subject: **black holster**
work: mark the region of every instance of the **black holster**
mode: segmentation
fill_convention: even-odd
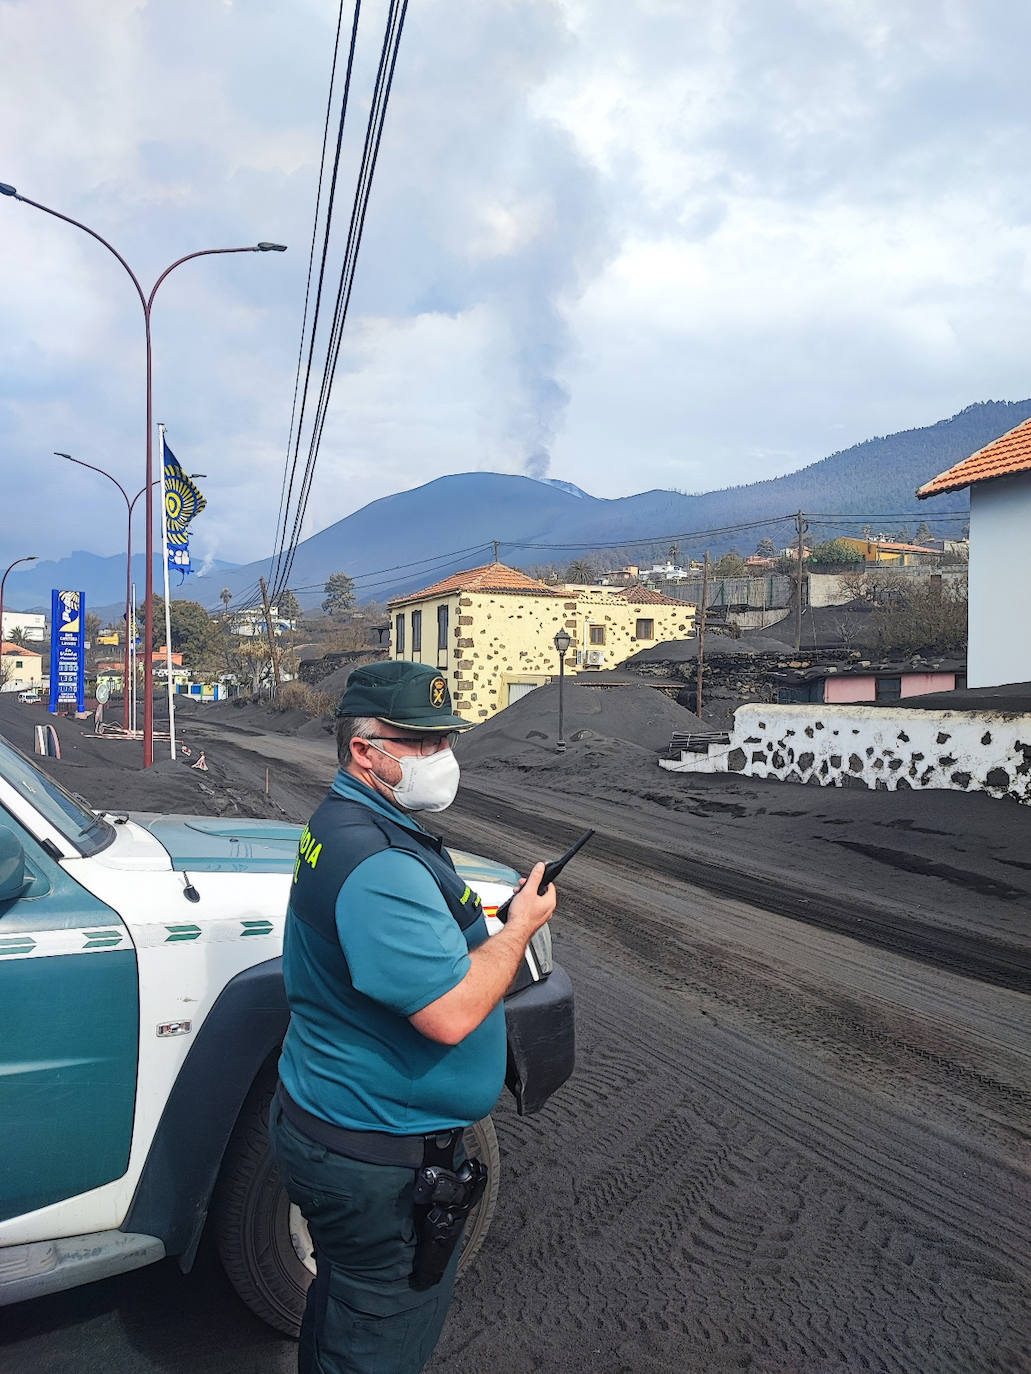
[[[489,1172],[479,1159],[467,1159],[456,1171],[435,1165],[424,1165],[416,1174],[414,1201],[417,1241],[410,1283],[417,1290],[429,1289],[440,1281],[456,1248],[461,1240],[468,1216],[482,1198]]]

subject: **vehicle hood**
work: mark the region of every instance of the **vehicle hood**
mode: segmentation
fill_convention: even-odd
[[[174,869],[195,872],[289,872],[293,868],[303,827],[278,821],[132,813],[131,819],[151,834],[169,854]],[[511,889],[520,876],[510,867],[464,851],[448,849],[455,866],[465,881],[476,889],[485,884],[496,884]]]
[[[167,816],[133,813],[130,819],[152,834],[169,854],[174,869],[195,872],[289,872],[293,868],[303,826],[270,820],[237,819],[197,816]]]

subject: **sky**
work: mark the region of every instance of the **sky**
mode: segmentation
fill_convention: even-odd
[[[934,422],[976,401],[1031,395],[1031,194],[1026,67],[1031,9],[1000,0],[410,0],[344,341],[302,535],[306,537],[375,499],[454,472],[485,470],[558,478],[610,499],[660,486],[695,493],[777,476],[871,437]],[[289,252],[217,256],[185,264],[163,283],[153,309],[155,419],[209,501],[194,527],[193,558],[246,562],[272,553],[287,453],[337,4],[312,0],[0,0],[0,182],[95,229],[125,256],[147,290],[170,262],[192,250],[279,241]],[[60,449],[107,470],[133,495],[145,484],[144,338],[141,305],[122,267],[90,236],[14,199],[0,198],[0,467],[5,483],[0,558],[125,551],[125,505],[110,481],[51,455]],[[382,0],[364,0],[337,212],[345,225],[386,8]]]

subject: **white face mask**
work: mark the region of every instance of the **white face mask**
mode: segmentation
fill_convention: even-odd
[[[441,811],[451,805],[456,796],[460,777],[459,764],[450,748],[443,748],[428,757],[410,756],[396,758],[385,750],[373,745],[380,752],[391,758],[401,766],[402,778],[391,790],[398,805],[408,811]]]

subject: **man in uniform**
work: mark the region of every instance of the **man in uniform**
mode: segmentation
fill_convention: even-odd
[[[459,879],[439,840],[423,829],[410,812],[445,809],[456,794],[459,770],[451,749],[455,733],[471,724],[454,714],[445,680],[434,668],[410,662],[382,661],[354,670],[336,712],[339,772],[300,840],[286,925],[283,962],[291,1019],[280,1062],[280,1084],[270,1112],[270,1136],[282,1182],[308,1222],[318,1263],[301,1330],[300,1374],[418,1374],[433,1351],[450,1302],[460,1247],[434,1251],[439,1279],[426,1276],[425,1206],[416,1213],[415,1183],[436,1166],[452,1189],[474,1166],[463,1162],[462,1129],[491,1111],[504,1083],[507,1037],[501,1001],[535,932],[551,918],[555,888],[537,895],[544,865],[538,864],[516,893],[505,928],[489,940],[478,897]]]

